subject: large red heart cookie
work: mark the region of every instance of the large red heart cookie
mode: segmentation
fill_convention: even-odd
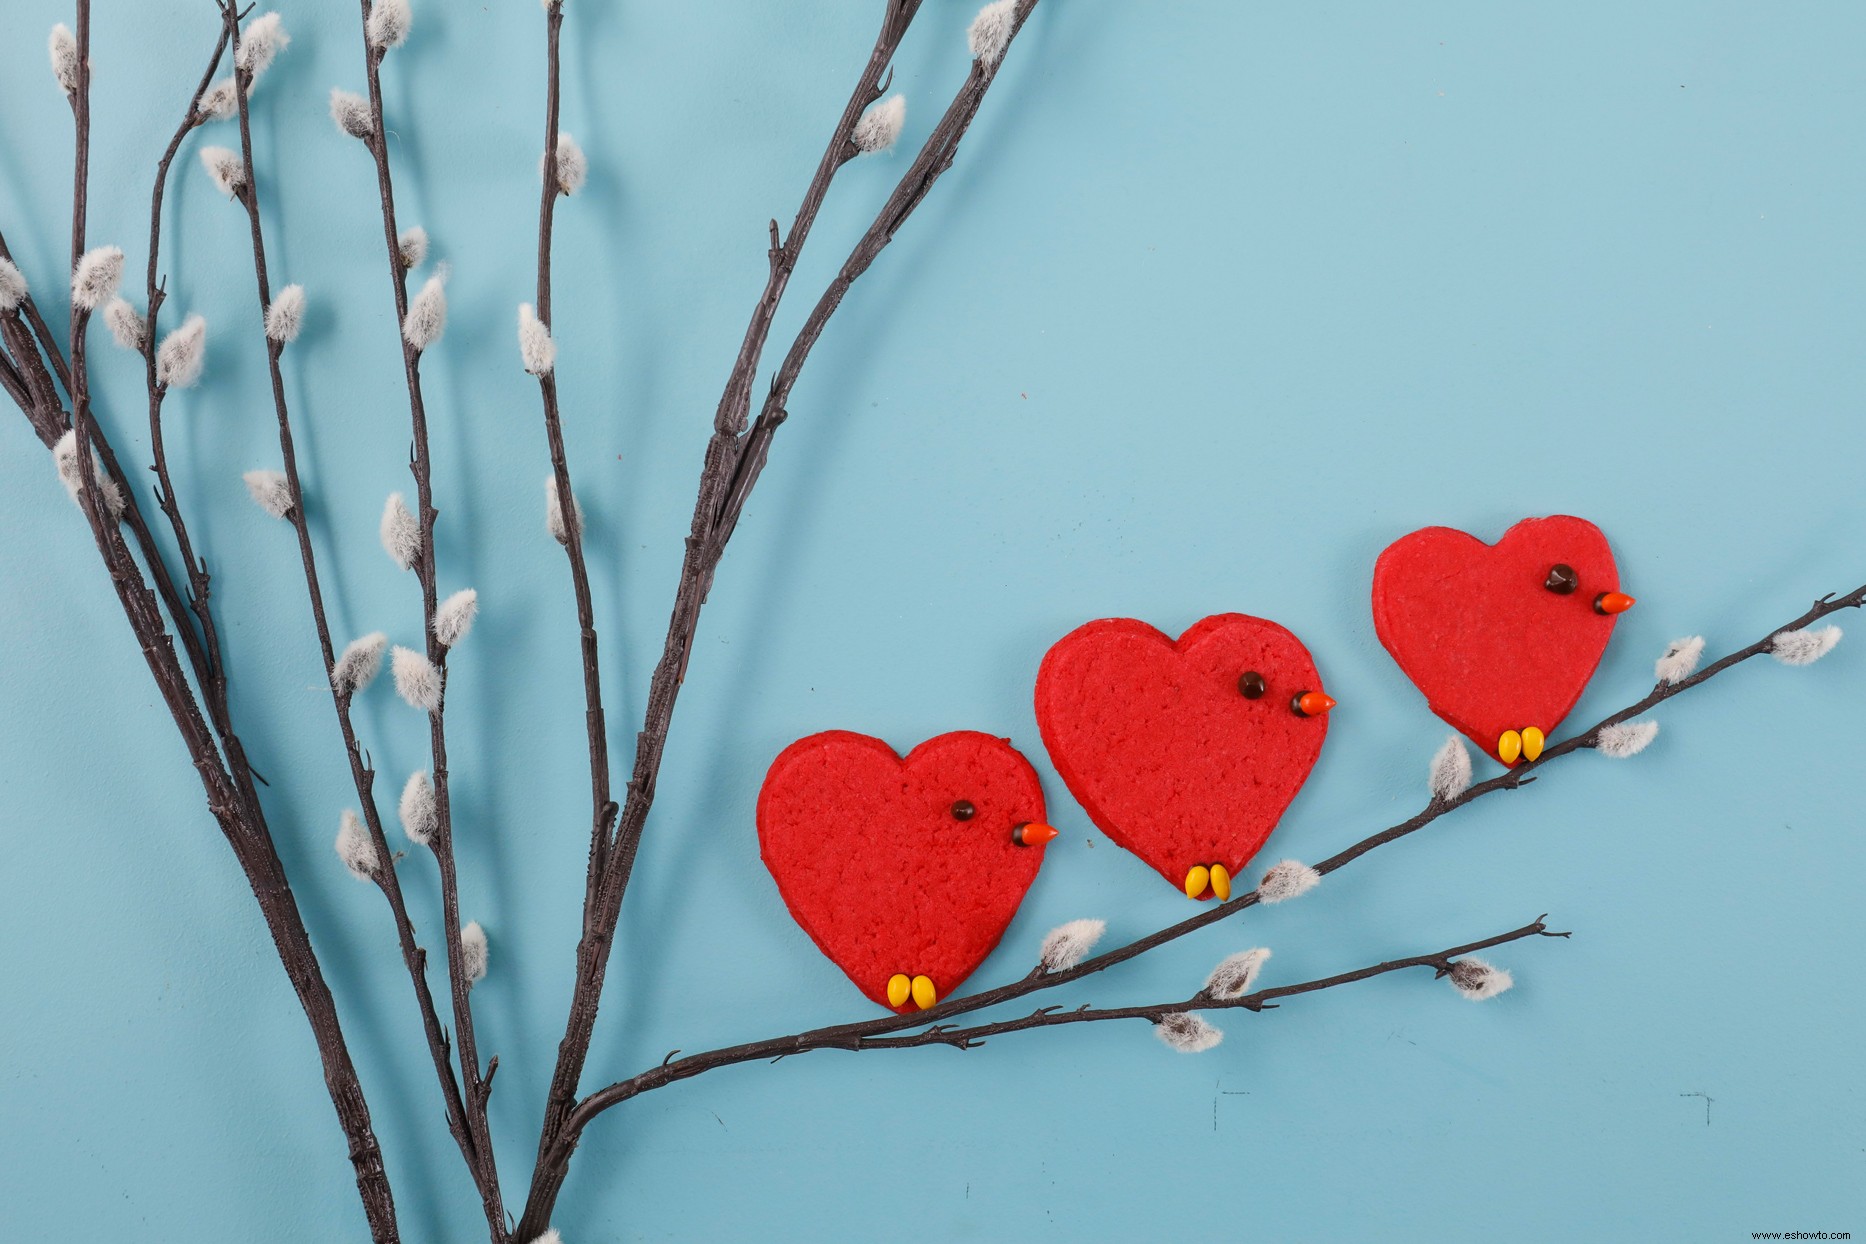
[[[1228,897],[1228,876],[1221,883],[1214,865],[1236,875],[1261,846],[1306,779],[1326,738],[1328,701],[1310,654],[1292,633],[1273,622],[1235,613],[1204,618],[1175,641],[1146,623],[1125,618],[1089,622],[1058,641],[1046,654],[1037,677],[1035,708],[1041,735],[1062,778],[1097,826],[1175,885],[1203,898],[1206,869],[1214,895]],[[1308,716],[1292,702],[1308,693]]]
[[[1620,594],[1617,568],[1606,538],[1594,524],[1573,516],[1521,520],[1493,545],[1448,527],[1425,528],[1396,541],[1379,556],[1373,576],[1372,605],[1377,636],[1411,681],[1425,694],[1432,711],[1490,754],[1511,763],[1530,729],[1538,732],[1526,752],[1534,752],[1574,706],[1601,659],[1615,623],[1615,613],[1633,602]]]
[[[761,788],[756,815],[762,856],[793,916],[820,949],[873,1001],[903,1011],[932,1002],[912,994],[889,999],[890,981],[925,977],[940,997],[956,989],[996,946],[1037,874],[1049,831],[1038,776],[1028,761],[1005,740],[976,732],[953,732],[926,741],[902,758],[880,739],[845,731],[829,731],[800,739],[776,757]],[[1025,824],[1037,827],[1029,845],[1021,845]]]

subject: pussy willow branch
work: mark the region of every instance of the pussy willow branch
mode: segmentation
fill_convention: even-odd
[[[24,390],[24,399],[14,395],[39,437],[48,448],[54,446],[72,421],[51,380],[54,369],[70,392],[70,373],[57,341],[29,292],[15,311],[0,314],[0,343],[11,353]],[[131,504],[123,514],[165,607],[176,617],[176,627],[198,680],[205,680],[207,665],[205,652],[188,621],[185,604],[166,563],[165,557],[139,507]],[[127,498],[134,494],[107,438],[92,420],[89,430],[95,449],[108,475]],[[0,235],[0,256],[12,262],[13,256]]]
[[[162,697],[186,744],[213,814],[244,872],[311,1027],[331,1100],[347,1139],[359,1193],[375,1244],[395,1244],[399,1239],[390,1189],[363,1094],[341,1030],[336,1010],[246,771],[228,773],[167,632],[160,604],[145,582],[116,523],[109,518],[91,468],[92,444],[97,444],[124,496],[127,516],[140,516],[134,492],[128,489],[91,417],[83,340],[89,315],[73,305],[69,375],[80,485],[77,494],[109,576]],[[77,82],[71,101],[77,130],[72,243],[74,261],[83,254],[89,123],[89,3],[79,0],[77,8]],[[152,571],[161,566],[160,552],[150,543]],[[47,355],[56,361],[58,351],[46,333]],[[174,614],[178,627],[186,627],[186,614]],[[147,524],[139,525],[139,538],[146,538]]]
[[[708,446],[667,644],[651,681],[649,704],[618,834],[628,858],[617,868],[606,792],[594,818],[589,877],[571,1008],[548,1095],[539,1146],[540,1163],[518,1233],[524,1239],[544,1231],[556,1193],[542,1164],[555,1130],[574,1101],[593,1030],[617,918],[606,895],[613,886],[617,911],[640,829],[653,798],[659,760],[681,675],[673,665],[674,638],[684,615],[695,619],[705,594],[698,575],[699,557],[708,537],[713,501],[723,480],[743,417],[732,414],[744,401],[776,308],[834,174],[854,153],[848,135],[864,109],[886,89],[881,79],[920,5],[920,0],[886,0],[882,25],[870,55],[800,205],[787,243],[778,242],[776,221],[771,224],[770,272],[722,398]],[[555,186],[547,176],[540,239],[540,300],[548,287],[548,223]],[[550,108],[555,104],[555,51],[559,6],[552,7]],[[555,164],[554,115],[546,152]],[[574,510],[562,499],[567,527],[574,528]],[[559,473],[560,495],[568,477]]]
[[[697,500],[667,641],[651,681],[649,700],[622,818],[624,842],[639,840],[625,828],[645,821],[681,676],[674,663],[680,627],[694,625],[704,594],[699,571],[701,553],[710,536],[711,518],[744,421],[742,391],[747,393],[778,303],[834,175],[853,154],[849,134],[860,115],[885,89],[883,77],[922,0],[885,0],[884,17],[876,41],[801,202],[788,241],[779,243],[774,220],[769,274],[716,414],[714,431],[707,445]],[[542,1160],[563,1117],[574,1104],[595,1021],[616,923],[607,895],[618,871],[606,817],[598,817],[591,852],[594,885],[588,886],[570,1011],[547,1098],[539,1146],[540,1160],[518,1233],[528,1239],[545,1231],[554,1198]],[[624,889],[629,864],[620,867]]]
[[[128,571],[115,549],[118,542],[104,538],[109,525],[101,490],[91,467],[94,435],[91,426],[85,353],[87,329],[91,313],[74,299],[70,309],[68,345],[72,383],[72,425],[75,430],[76,468],[79,477],[78,500],[100,544],[112,574],[120,577]],[[90,53],[90,0],[76,0],[76,82],[67,99],[74,117],[74,156],[69,271],[75,274],[86,247],[88,188]]]
[[[16,401],[27,414],[40,438],[49,446],[55,444],[67,426],[68,418],[41,353],[55,361],[60,379],[69,388],[69,376],[57,341],[28,289],[15,310],[0,313],[0,343],[11,356],[12,365],[20,380],[19,392],[15,392]],[[16,262],[3,237],[0,233],[0,258]]]
[[[1468,954],[1531,937],[1569,938],[1569,932],[1549,932],[1543,916],[1520,928],[1434,953],[1392,960],[1332,976],[1286,986],[1267,988],[1233,999],[1215,999],[1205,989],[1182,1001],[1118,1008],[1094,1008],[1086,1006],[1066,1011],[1054,1006],[1043,1007],[1023,1017],[964,1027],[935,1026],[922,1032],[863,1040],[852,1049],[885,1049],[945,1045],[964,1050],[979,1047],[990,1037],[1039,1028],[1108,1020],[1143,1019],[1156,1023],[1168,1014],[1241,1009],[1256,1013],[1279,1006],[1278,999],[1312,993],[1412,968],[1432,968],[1441,979],[1452,971],[1456,960]]]
[[[69,393],[69,370],[59,344],[59,339],[55,336],[29,293],[22,300],[21,310],[29,323],[60,382]],[[6,245],[4,237],[0,235],[0,257],[15,263],[15,257]]]
[[[427,657],[441,673],[441,701],[429,715],[436,824],[430,843],[441,881],[444,933],[466,1119],[477,1157],[477,1176],[496,1240],[503,1226],[504,1214],[486,1108],[496,1059],[481,1073],[462,942],[444,721],[448,653],[434,632],[437,603],[431,464],[426,414],[420,379],[420,352],[400,330],[407,317],[406,269],[400,256],[380,78],[383,53],[372,47],[367,32],[372,0],[360,0],[360,21],[372,122],[371,137],[366,141],[376,165],[383,226],[410,409],[413,446],[411,469],[417,485],[420,544],[416,567],[422,593],[423,627]]]
[[[742,507],[767,461],[770,439],[789,414],[785,406],[809,354],[852,284],[866,271],[952,163],[960,144],[1008,52],[1008,46],[990,66],[974,61],[971,74],[879,214],[818,301],[784,359],[745,442],[716,521],[720,549],[735,529]],[[1038,0],[1020,0],[1014,10],[1013,41]]]
[[[338,689],[333,679],[335,655],[310,533],[281,368],[284,345],[264,332],[266,314],[272,299],[250,122],[251,75],[237,67],[239,14],[228,4],[223,10],[223,41],[232,39],[236,65],[234,84],[245,182],[238,195],[248,218],[262,333],[265,343],[282,460],[291,500],[290,520],[295,532],[325,676],[362,813],[379,865],[373,879],[389,906],[404,964],[410,977],[430,1054],[442,1091],[446,1120],[477,1187],[484,1168],[467,1124],[461,1092],[452,1067],[450,1045],[437,1014],[426,976],[426,953],[417,943],[373,790],[375,772],[366,762],[353,726],[350,692]],[[503,1231],[503,1218],[494,1216],[495,1229]]]
[[[159,381],[156,363],[156,310],[163,294],[155,276],[159,260],[161,207],[171,163],[186,134],[201,122],[198,106],[228,45],[224,30],[158,166],[151,198],[150,250],[146,275],[150,306],[142,343],[158,504],[168,518],[192,593],[186,605],[152,536],[144,544],[145,560],[189,659],[210,721],[218,738],[229,776],[241,795],[250,821],[263,820],[252,768],[232,723],[226,665],[210,607],[210,579],[205,564],[195,555],[186,522],[174,497],[162,434],[161,409],[168,387]],[[94,418],[86,419],[112,475],[122,474]],[[74,373],[81,388],[88,386],[88,368],[81,366],[80,350],[73,346]],[[143,522],[139,507],[126,511],[135,530]],[[117,486],[127,494],[127,480]]]
[[[591,913],[606,854],[608,834],[619,810],[611,797],[611,778],[606,722],[602,701],[598,640],[579,520],[563,440],[554,366],[538,376],[545,428],[576,606],[583,671],[592,802],[591,848],[586,878],[585,912]],[[553,0],[545,11],[547,39],[546,124],[537,253],[536,314],[548,330],[553,324],[551,289],[551,248],[555,206],[560,194],[557,161],[559,137],[560,70],[559,44],[563,15],[563,0]]]
[[[566,1174],[570,1149],[558,1142],[586,1060],[621,907],[649,811],[678,693],[688,666],[700,614],[737,513],[756,478],[755,469],[735,496],[734,481],[748,452],[763,452],[745,436],[750,380],[790,270],[836,170],[856,154],[850,135],[863,110],[887,89],[881,76],[919,7],[918,0],[889,0],[877,43],[813,179],[789,242],[780,244],[773,224],[772,272],[716,416],[705,459],[673,613],[664,647],[651,679],[647,707],[625,803],[598,891],[594,920],[587,911],[570,1014],[548,1098],[539,1159],[519,1231],[521,1239],[545,1229]],[[865,270],[949,164],[957,145],[1008,54],[1008,44],[990,66],[976,61],[953,103],[837,279],[842,290]],[[842,295],[825,295],[785,361],[792,382]],[[1011,37],[1013,41],[1038,0],[1018,0]]]
[[[210,577],[204,563],[197,557],[173,489],[167,461],[161,414],[168,387],[160,380],[157,365],[160,308],[166,296],[165,283],[159,279],[161,215],[171,165],[187,135],[202,123],[199,106],[228,47],[228,34],[223,25],[208,64],[188,102],[182,118],[158,162],[151,197],[149,241],[146,274],[146,311],[141,349],[144,363],[150,437],[158,506],[168,518],[191,590],[186,612],[171,601],[169,610],[176,615],[176,627],[190,651],[197,679],[209,701],[209,709],[223,735],[228,732],[225,667],[210,606]],[[194,624],[188,622],[187,611],[193,614]]]
[[[1320,874],[1332,873],[1374,849],[1417,831],[1446,813],[1496,791],[1513,789],[1536,779],[1537,772],[1563,756],[1596,746],[1602,728],[1632,719],[1667,700],[1771,649],[1774,637],[1782,632],[1801,629],[1843,609],[1860,607],[1866,600],[1866,584],[1842,596],[1824,595],[1808,611],[1675,684],[1659,683],[1645,696],[1585,730],[1547,748],[1539,759],[1472,786],[1454,800],[1433,800],[1416,816],[1364,839],[1313,866]],[[803,1039],[827,1046],[837,1041],[864,1040],[934,1024],[1082,979],[1216,923],[1260,903],[1260,891],[1254,890],[1142,938],[1085,960],[1071,968],[1047,972],[1040,965],[1020,980],[974,994],[951,997],[922,1012],[891,1015],[754,1044],[761,1046]],[[592,1093],[577,1105],[572,1117],[582,1126],[604,1109],[640,1092],[645,1073]],[[680,1060],[695,1067],[691,1075],[710,1068],[711,1053]],[[821,1034],[833,1034],[833,1040],[821,1039]]]
[[[874,1034],[867,1024],[847,1024],[745,1044],[666,1061],[581,1102],[569,1122],[573,1137],[602,1111],[644,1093],[719,1068],[752,1061],[773,1060],[820,1049],[859,1051],[945,1045],[960,1049],[974,1049],[992,1037],[1034,1029],[1093,1022],[1139,1019],[1157,1024],[1165,1015],[1201,1011],[1275,1009],[1280,999],[1317,992],[1413,968],[1432,968],[1441,977],[1451,971],[1454,961],[1468,954],[1532,937],[1568,938],[1568,932],[1549,932],[1543,916],[1525,926],[1473,942],[1432,953],[1391,960],[1332,976],[1259,990],[1234,999],[1216,999],[1203,990],[1181,1000],[1118,1008],[1080,1007],[1069,1011],[1050,1005],[1020,1017],[965,1027],[936,1025],[919,1032],[895,1036]]]

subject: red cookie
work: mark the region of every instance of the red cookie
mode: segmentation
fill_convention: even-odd
[[[1027,823],[1044,829],[1045,805],[1037,773],[1006,740],[971,731],[944,734],[915,747],[904,760],[880,739],[845,731],[827,731],[793,742],[772,763],[760,792],[756,816],[762,856],[794,918],[820,949],[871,999],[888,1007],[888,984],[896,975],[928,977],[941,998],[956,990],[998,943],[1037,874],[1045,848],[1017,843],[1015,829]],[[894,1009],[914,1009],[910,1000]]]
[[[1195,623],[1177,642],[1146,623],[1125,618],[1089,622],[1058,641],[1046,654],[1037,677],[1035,707],[1041,735],[1064,782],[1099,828],[1178,887],[1187,887],[1189,871],[1218,865],[1235,875],[1259,849],[1308,776],[1327,735],[1326,696],[1310,700],[1311,716],[1292,708],[1292,698],[1323,690],[1311,656],[1294,634],[1273,622],[1240,614],[1220,614]]]
[[[1532,728],[1549,735],[1573,707],[1597,667],[1615,625],[1615,612],[1633,603],[1620,595],[1617,568],[1606,538],[1594,524],[1571,516],[1521,520],[1493,546],[1445,526],[1426,528],[1396,541],[1379,556],[1373,576],[1372,605],[1377,637],[1426,698],[1432,711],[1494,757],[1506,732]]]

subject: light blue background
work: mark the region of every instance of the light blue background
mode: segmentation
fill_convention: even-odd
[[[1339,700],[1324,758],[1269,850],[1312,860],[1414,811],[1442,728],[1374,641],[1365,595],[1374,556],[1404,531],[1443,522],[1492,538],[1518,516],[1569,511],[1603,525],[1639,598],[1573,721],[1586,723],[1642,694],[1666,640],[1701,630],[1720,653],[1866,577],[1861,423],[1866,11],[1851,3],[1297,4],[1048,0],[1032,22],[952,171],[851,298],[814,357],[707,611],[625,923],[588,1084],[688,1051],[872,1013],[790,922],[756,853],[750,809],[768,759],[799,734],[841,726],[907,745],[955,727],[1007,733],[1040,765],[1063,836],[979,985],[1020,976],[1047,927],[1099,915],[1122,940],[1187,915],[1187,903],[1091,828],[1041,753],[1028,699],[1045,646],[1085,618],[1132,613],[1173,631],[1221,609],[1271,615],[1306,639]],[[1849,642],[1813,671],[1756,662],[1666,707],[1659,742],[1630,764],[1584,755],[1335,876],[1313,897],[1193,936],[1057,999],[1111,1003],[1185,995],[1222,953],[1264,943],[1283,982],[1492,934],[1547,911],[1576,938],[1507,948],[1517,990],[1479,1009],[1418,973],[1228,1019],[1221,1049],[1187,1059],[1129,1025],[1006,1038],[977,1053],[828,1054],[719,1072],[613,1111],[583,1144],[557,1221],[567,1240],[1744,1240],[1752,1230],[1863,1230],[1859,758],[1863,654]],[[364,1230],[304,1024],[77,518],[22,419],[0,433],[0,746],[6,873],[0,912],[0,1201],[15,1239],[356,1241]],[[478,587],[483,620],[454,663],[450,719],[467,912],[491,929],[494,971],[475,993],[483,1048],[502,1056],[493,1109],[508,1196],[521,1198],[568,991],[586,848],[587,784],[569,584],[541,522],[545,453],[534,386],[516,365],[512,308],[530,295],[544,55],[536,3],[427,4],[386,74],[400,205],[453,267],[451,327],[425,369],[435,427],[442,588]],[[557,333],[572,461],[587,505],[618,767],[624,770],[667,613],[709,416],[764,276],[765,219],[788,219],[875,31],[875,3],[572,2],[563,122],[592,156],[591,186],[559,210]],[[174,455],[238,672],[237,710],[370,1095],[409,1241],[483,1239],[476,1204],[447,1134],[380,898],[342,873],[328,847],[349,790],[287,531],[252,509],[238,472],[277,463],[241,212],[217,198],[192,154],[228,126],[190,140],[169,212],[170,321],[193,309],[211,322],[209,380],[170,403]],[[375,545],[382,496],[406,485],[407,422],[368,157],[326,119],[327,90],[362,86],[353,7],[288,0],[293,45],[262,84],[256,129],[276,278],[308,286],[311,324],[286,363],[336,630],[418,636],[417,598]],[[150,169],[213,39],[208,3],[100,4],[92,234],[143,262]],[[0,221],[41,292],[63,271],[70,121],[39,50],[61,3],[8,0],[0,97]],[[773,346],[778,349],[906,162],[901,154],[848,168],[824,211]],[[931,0],[897,67],[916,147],[961,76],[972,0]],[[358,722],[390,793],[426,758],[420,720],[384,684],[365,697]],[[94,332],[103,418],[140,463],[141,370]],[[437,927],[432,869],[402,866],[423,933]]]

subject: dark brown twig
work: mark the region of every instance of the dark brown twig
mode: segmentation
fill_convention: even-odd
[[[584,1128],[605,1110],[651,1090],[716,1069],[745,1062],[777,1059],[819,1049],[854,1051],[909,1048],[936,1045],[972,1050],[994,1036],[1041,1028],[1101,1021],[1136,1019],[1157,1023],[1166,1015],[1201,1011],[1274,1009],[1280,999],[1307,994],[1413,968],[1431,968],[1443,977],[1459,958],[1489,948],[1536,936],[1567,938],[1570,934],[1549,932],[1543,916],[1518,929],[1433,953],[1396,959],[1331,976],[1290,985],[1263,989],[1232,999],[1219,999],[1202,990],[1183,1000],[1129,1007],[1064,1009],[1048,1005],[1021,1017],[964,1027],[937,1024],[905,1035],[882,1035],[867,1023],[844,1024],[725,1048],[662,1063],[581,1101],[566,1124],[565,1157]],[[930,1012],[908,1017],[916,1028],[925,1024]]]
[[[503,1240],[504,1214],[486,1110],[489,1082],[481,1072],[462,943],[444,722],[447,651],[434,632],[437,596],[431,459],[420,373],[421,353],[400,330],[408,318],[407,271],[400,255],[380,77],[383,52],[372,46],[368,34],[372,0],[359,0],[372,130],[366,142],[376,165],[382,219],[410,410],[413,445],[411,468],[416,484],[420,542],[415,568],[420,584],[427,657],[441,673],[441,701],[428,716],[437,823],[430,843],[441,881],[444,934],[466,1117],[478,1164],[476,1175],[495,1241]]]
[[[558,1142],[586,1061],[620,912],[650,807],[678,693],[685,676],[701,611],[738,512],[758,473],[742,474],[748,453],[762,455],[769,438],[745,436],[751,386],[773,316],[810,227],[837,170],[856,154],[850,135],[862,112],[886,91],[884,72],[919,7],[919,0],[888,0],[880,35],[808,189],[790,238],[781,242],[772,224],[771,272],[718,409],[708,445],[667,639],[651,678],[643,728],[638,736],[635,762],[612,848],[603,864],[594,915],[586,908],[571,1009],[548,1096],[538,1162],[518,1233],[521,1239],[544,1231],[563,1182],[569,1154]],[[952,160],[956,148],[1003,62],[1002,54],[989,65],[977,61],[945,115],[838,276],[833,295],[826,293],[785,359],[786,393],[848,286],[868,267]],[[1038,0],[1017,0],[1012,36],[1019,32]]]
[[[60,382],[69,393],[69,370],[58,340],[29,292],[23,299],[19,310],[24,315]],[[8,249],[4,236],[0,236],[0,257],[15,263],[13,253]]]
[[[776,221],[771,222],[770,270],[718,408],[707,449],[668,639],[651,680],[649,702],[620,824],[612,839],[606,789],[594,820],[582,936],[579,942],[572,1004],[548,1096],[537,1167],[518,1235],[527,1239],[545,1231],[554,1199],[553,1174],[543,1164],[554,1132],[574,1102],[597,1013],[620,900],[641,826],[653,799],[656,776],[684,666],[673,664],[686,645],[676,637],[695,624],[706,592],[700,568],[713,559],[707,553],[713,521],[744,425],[752,381],[782,295],[834,176],[854,152],[849,135],[864,110],[887,88],[884,75],[922,0],[886,0],[883,21],[874,46],[799,207],[788,240],[780,242]],[[540,240],[542,275],[555,180],[547,174]],[[566,531],[577,527],[574,507],[564,492],[567,473],[557,477]],[[552,5],[551,54],[554,58],[561,5]],[[613,853],[620,842],[628,857],[619,867]],[[546,147],[551,170],[555,168],[556,142]]]
[[[84,340],[90,315],[73,301],[69,371],[79,499],[114,588],[165,703],[183,737],[203,784],[208,804],[248,880],[314,1035],[330,1097],[349,1144],[349,1154],[374,1244],[395,1244],[399,1239],[391,1193],[367,1107],[330,994],[243,762],[228,773],[166,632],[161,607],[143,579],[105,502],[92,465],[93,443],[103,444],[90,413]],[[77,0],[77,79],[70,99],[76,128],[72,239],[73,271],[84,252],[89,142],[89,0]],[[135,497],[125,489],[125,515],[136,512]],[[229,761],[238,756],[229,734]]]
[[[598,641],[582,537],[582,525],[572,489],[562,431],[554,365],[538,375],[546,435],[576,607],[583,672],[592,802],[591,848],[586,878],[585,912],[591,913],[606,854],[608,835],[619,811],[611,796],[611,778],[605,715],[602,702]],[[558,167],[560,82],[560,33],[563,17],[562,0],[554,0],[545,11],[547,32],[546,125],[537,256],[536,315],[549,331],[552,327],[551,246],[555,204],[560,194]]]
[[[379,863],[373,878],[390,909],[403,961],[412,983],[432,1061],[441,1086],[447,1122],[477,1186],[483,1169],[474,1140],[469,1130],[459,1084],[453,1072],[449,1042],[438,1017],[425,974],[426,953],[417,943],[373,790],[375,771],[366,763],[352,722],[350,690],[338,688],[334,680],[335,655],[310,533],[281,368],[284,344],[267,333],[266,316],[272,300],[250,125],[251,75],[237,67],[239,15],[228,2],[223,8],[223,40],[231,39],[236,59],[234,83],[244,180],[238,195],[248,217],[257,293],[283,466],[292,504],[287,518],[294,528],[326,679],[366,827]],[[503,1220],[494,1218],[496,1230],[503,1230]]]
[[[211,578],[203,560],[198,558],[175,494],[168,466],[161,414],[169,386],[160,380],[157,363],[159,310],[166,296],[165,285],[158,278],[162,207],[171,166],[186,136],[201,123],[199,106],[228,47],[228,35],[223,25],[209,61],[158,164],[151,196],[150,227],[146,279],[147,306],[140,350],[144,363],[152,457],[158,506],[167,517],[190,588],[185,610],[178,595],[168,602],[176,630],[190,654],[197,680],[207,701],[207,710],[223,740],[233,739],[225,663],[210,605]],[[157,576],[159,587],[167,578],[165,566]]]
[[[1583,731],[1546,749],[1538,760],[1472,786],[1453,800],[1434,799],[1419,814],[1386,830],[1373,834],[1313,866],[1321,874],[1332,873],[1372,850],[1418,830],[1452,810],[1498,790],[1514,789],[1534,779],[1535,773],[1565,755],[1596,746],[1602,730],[1638,716],[1662,702],[1772,648],[1776,635],[1805,628],[1836,612],[1866,604],[1866,584],[1842,596],[1824,595],[1805,613],[1677,683],[1656,685],[1646,696]],[[952,997],[925,1011],[884,1017],[800,1034],[811,1039],[822,1033],[834,1034],[836,1041],[866,1040],[934,1024],[1072,982],[1114,966],[1225,919],[1261,902],[1259,891],[1254,890],[1173,925],[1065,969],[1046,971],[1039,967],[1020,980],[975,994]],[[640,1091],[641,1075],[590,1094],[575,1108],[574,1117],[585,1122],[604,1109]],[[711,1055],[700,1054],[682,1062],[710,1059]],[[696,1068],[703,1071],[712,1064],[701,1061]]]

